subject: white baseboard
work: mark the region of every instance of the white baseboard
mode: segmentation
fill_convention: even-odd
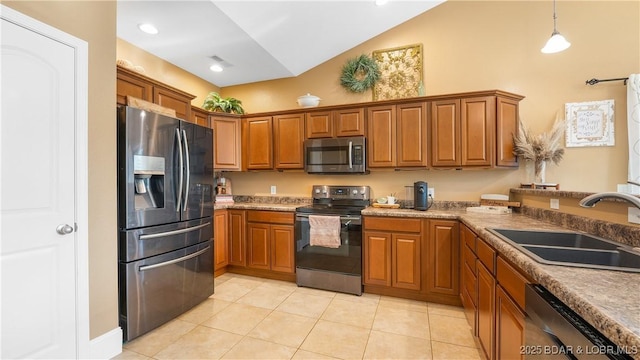
[[[90,341],[90,359],[110,359],[116,356],[122,352],[123,335],[121,327],[118,327]]]

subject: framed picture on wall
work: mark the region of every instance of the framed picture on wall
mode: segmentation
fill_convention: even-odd
[[[566,119],[566,147],[612,146],[615,146],[614,125],[614,100],[608,100],[574,103],[565,103]]]
[[[423,77],[422,54],[422,44],[417,44],[396,48],[373,51],[372,57],[376,62],[381,73],[380,80],[373,86],[373,101],[407,98],[425,95],[421,89]]]

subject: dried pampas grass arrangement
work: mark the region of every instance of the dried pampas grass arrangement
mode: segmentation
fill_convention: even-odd
[[[536,179],[541,178],[541,182],[545,182],[544,175],[545,168],[548,161],[552,161],[556,165],[562,160],[564,153],[564,149],[561,142],[564,136],[565,122],[564,120],[557,119],[554,124],[550,132],[536,135],[532,135],[528,129],[523,126],[522,122],[519,122],[519,129],[518,136],[513,136],[514,144],[514,154],[526,160],[533,161],[534,165]]]

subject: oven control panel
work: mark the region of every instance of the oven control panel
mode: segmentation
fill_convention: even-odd
[[[370,200],[370,188],[367,186],[346,186],[324,185],[314,185],[312,189],[312,199],[339,199]]]

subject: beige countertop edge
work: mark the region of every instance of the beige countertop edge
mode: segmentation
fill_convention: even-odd
[[[597,329],[619,346],[640,351],[640,291],[633,291],[640,288],[640,274],[581,268],[540,264],[517,249],[486,230],[486,228],[499,228],[553,230],[566,230],[568,229],[516,213],[499,215],[468,213],[464,210],[436,210],[420,211],[409,209],[389,209],[368,207],[361,213],[366,216],[384,216],[459,220],[471,228],[504,256],[508,260],[518,267],[532,279],[546,288]],[[283,211],[294,212],[299,204],[234,203],[232,204],[216,204],[214,209],[237,209]],[[637,352],[634,357],[640,356]]]

